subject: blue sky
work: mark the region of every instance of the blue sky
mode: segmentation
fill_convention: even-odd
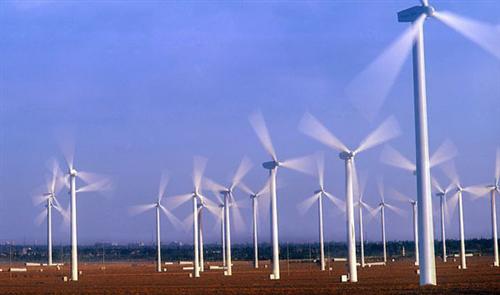
[[[344,165],[333,152],[299,132],[296,127],[305,111],[311,112],[348,145],[353,147],[386,117],[394,113],[404,134],[390,143],[408,157],[414,158],[413,106],[411,60],[407,59],[378,117],[370,123],[355,109],[344,93],[348,83],[387,47],[408,25],[397,22],[396,11],[415,5],[418,1],[255,2],[67,1],[1,1],[0,6],[0,217],[0,240],[45,241],[45,229],[32,221],[42,208],[32,206],[31,195],[44,182],[47,173],[46,162],[51,156],[63,161],[58,143],[70,132],[76,141],[75,163],[79,169],[111,175],[116,189],[108,194],[83,193],[78,196],[79,240],[86,244],[96,241],[151,241],[154,230],[154,212],[132,217],[127,213],[130,206],[154,201],[162,169],[168,170],[172,178],[166,194],[175,195],[191,191],[192,155],[201,155],[209,158],[206,175],[221,182],[228,179],[244,155],[248,155],[255,165],[244,182],[260,188],[267,176],[259,164],[268,159],[248,122],[248,114],[260,109],[266,118],[278,155],[283,158],[305,155],[321,150],[327,151],[326,184],[335,195],[343,199]],[[462,181],[467,184],[492,182],[495,150],[500,144],[500,60],[436,20],[427,20],[425,32],[431,151],[448,137],[456,144],[460,153],[456,160]],[[316,188],[315,178],[282,169],[279,176],[284,185],[279,194],[280,241],[316,241],[316,209],[301,217],[295,206]],[[357,169],[369,175],[367,202],[374,204],[378,201],[374,180],[382,174],[387,185],[410,195],[415,193],[415,178],[379,162],[379,147],[359,156]],[[437,9],[450,11],[492,24],[500,24],[500,1],[433,1]],[[489,203],[487,199],[472,201],[465,196],[466,237],[490,236]],[[408,211],[406,219],[388,212],[388,239],[412,239],[410,205],[393,202]],[[345,241],[345,219],[329,202],[326,206],[325,235],[328,240]],[[191,233],[173,229],[163,217],[163,241],[191,241]],[[243,209],[248,231],[234,234],[237,242],[250,241],[250,205]],[[379,226],[376,218],[367,227],[369,241],[380,239]],[[213,218],[207,217],[207,241],[219,241],[219,231],[212,230]],[[69,233],[56,225],[55,239],[59,242],[69,241]],[[457,238],[458,221],[454,215],[447,236]],[[186,205],[173,211],[181,220],[189,214],[190,206]],[[261,240],[269,240],[268,221],[261,222]],[[59,198],[67,205],[68,197],[64,189]],[[248,197],[239,191],[236,198],[244,200]],[[436,177],[445,182],[443,175],[436,169]]]

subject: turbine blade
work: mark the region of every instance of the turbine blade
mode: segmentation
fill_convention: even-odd
[[[416,36],[424,21],[424,17],[422,17],[407,29],[392,43],[371,63],[347,85],[345,92],[347,96],[358,110],[369,120],[373,120],[380,110],[399,74],[402,67],[410,52]]]
[[[323,152],[320,152],[316,154],[316,159],[317,175],[319,183],[320,188],[323,189],[324,189],[324,180],[325,160],[325,156]]]
[[[183,229],[183,225],[181,221],[176,217],[167,209],[164,206],[160,205],[160,208],[162,211],[166,216],[170,223],[177,229]]]
[[[493,25],[468,18],[446,11],[435,12],[434,16],[438,19],[470,40],[475,43],[498,59],[500,59],[500,30]]]
[[[261,112],[254,112],[249,118],[250,123],[252,126],[256,134],[267,153],[271,156],[274,161],[277,161],[277,157],[273,146],[269,132],[262,114]]]
[[[349,151],[349,149],[336,137],[321,123],[313,116],[309,113],[305,113],[299,125],[299,130],[303,133],[331,148],[338,151]]]
[[[476,199],[484,196],[488,194],[491,190],[488,186],[483,184],[484,185],[478,185],[470,186],[466,188],[463,190],[473,195],[473,199]]]
[[[166,198],[165,202],[168,208],[170,208],[170,210],[172,210],[187,202],[193,198],[193,193],[187,193],[189,194],[184,194]]]
[[[151,203],[153,204],[148,204],[132,206],[129,210],[130,215],[138,215],[156,207],[156,203]]]
[[[250,170],[252,167],[252,162],[245,156],[240,163],[233,177],[231,186],[231,190],[236,187]]]
[[[401,217],[405,218],[406,216],[406,212],[401,209],[390,204],[385,203],[385,207],[389,209],[394,212]]]
[[[401,202],[410,202],[414,200],[412,199],[406,195],[392,188],[390,188],[389,191],[391,195],[392,196],[397,200]]]
[[[164,198],[165,191],[169,181],[169,176],[167,172],[163,171],[161,175],[159,187],[158,198],[158,203],[161,203],[163,196]]]
[[[385,203],[385,194],[384,185],[383,181],[381,177],[379,177],[377,181],[377,185],[379,196],[380,196],[383,203]]]
[[[255,192],[250,189],[245,183],[241,182],[238,183],[238,188],[239,188],[245,193],[249,195],[255,195]]]
[[[390,146],[386,145],[382,151],[380,159],[383,163],[399,168],[410,171],[411,172],[416,171],[416,165],[409,160],[409,159],[405,157],[399,152],[395,149]]]
[[[291,159],[286,160],[282,162],[280,162],[280,166],[286,168],[304,173],[306,174],[313,175],[315,174],[314,159],[314,157],[309,155],[310,156],[299,157]]]
[[[193,213],[190,213],[182,222],[182,226],[183,228],[186,232],[190,230],[193,226],[194,221],[194,217]]]
[[[232,200],[230,204],[231,206],[233,219],[236,231],[240,233],[245,231],[245,222],[242,216],[241,211],[237,202],[236,202],[233,197]]]
[[[451,220],[454,214],[454,212],[457,206],[458,198],[458,192],[456,192],[450,197],[446,197],[445,203],[446,219],[446,223],[449,224],[451,223]]]
[[[268,178],[265,183],[263,187],[258,191],[256,195],[259,196],[264,195],[269,193],[270,189],[270,183],[271,179],[269,178]],[[278,189],[282,187],[283,185],[283,183],[281,182],[277,184],[276,189]]]
[[[195,189],[196,190],[200,189],[200,187],[205,169],[206,168],[207,160],[206,158],[198,156],[195,156],[193,162],[193,185]]]
[[[297,206],[297,208],[300,214],[303,215],[307,212],[318,199],[320,193],[315,193],[299,203]]]
[[[449,179],[451,182],[451,186],[454,187],[458,187],[460,186],[460,182],[456,167],[453,161],[451,161],[442,166],[442,169],[444,173]]]
[[[37,226],[40,226],[42,223],[46,218],[47,213],[47,209],[46,208],[40,212],[36,217],[34,221]]]
[[[214,192],[215,193],[219,193],[223,191],[227,191],[229,189],[209,178],[205,177],[203,180],[203,187],[204,187]]]
[[[496,151],[496,159],[495,170],[495,174],[496,184],[498,185],[500,181],[500,147],[498,147]]]
[[[47,201],[50,196],[46,195],[36,195],[32,197],[32,199],[33,205],[37,206]]]
[[[380,126],[371,133],[361,142],[360,146],[356,149],[356,153],[358,153],[374,147],[396,137],[401,133],[398,123],[394,116],[391,116],[385,120]]]
[[[111,181],[105,179],[98,182],[92,183],[82,187],[75,191],[79,193],[84,192],[96,192],[109,191],[113,189],[113,187]]]
[[[441,144],[431,157],[430,160],[430,166],[431,168],[441,164],[442,163],[446,162],[452,159],[458,155],[458,152],[456,147],[453,143],[453,142],[448,139]]]
[[[445,192],[443,188],[439,183],[435,177],[431,177],[431,180],[432,184],[437,191],[443,193]]]
[[[325,191],[326,192],[324,192],[328,199],[339,209],[343,212],[347,211],[346,210],[345,206],[345,202],[344,202],[330,193]]]
[[[64,142],[62,140],[60,143],[60,147],[68,169],[73,169],[74,165],[74,159],[75,147],[74,140],[72,139],[67,138]]]

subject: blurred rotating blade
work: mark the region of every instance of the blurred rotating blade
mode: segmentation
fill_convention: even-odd
[[[252,168],[252,164],[248,157],[244,157],[240,163],[233,177],[232,182],[230,188],[231,190],[235,188],[241,181],[250,170]]]
[[[318,200],[320,193],[316,193],[311,196],[307,198],[298,204],[297,207],[298,210],[301,215],[305,215],[306,212],[311,208],[314,203]]]
[[[170,210],[172,210],[189,201],[193,198],[193,193],[190,193],[186,194],[178,195],[166,198],[165,202],[167,206]]]
[[[496,152],[496,156],[495,173],[496,185],[499,185],[500,179],[500,148],[497,148]]]
[[[158,196],[158,203],[161,203],[163,196],[164,198],[166,188],[168,184],[169,180],[169,174],[164,171],[161,176],[160,180]]]
[[[324,192],[328,199],[341,211],[345,213],[346,208],[345,207],[345,202],[344,202],[330,193],[325,191],[326,192]]]
[[[47,208],[46,208],[40,212],[36,217],[34,221],[37,226],[40,226],[46,218],[47,212]]]
[[[392,139],[400,135],[401,131],[398,123],[394,116],[390,116],[376,129],[367,136],[361,143],[355,152],[358,153],[367,150]]]
[[[167,209],[164,206],[160,205],[160,208],[162,211],[166,216],[170,223],[177,229],[182,229],[183,227],[183,225],[181,221],[176,217]]]
[[[348,152],[350,150],[336,137],[321,123],[313,116],[309,113],[306,113],[299,124],[299,130],[306,135],[307,135],[329,147],[340,152],[344,151]]]
[[[254,112],[249,118],[250,123],[252,126],[257,136],[267,153],[271,156],[274,161],[277,161],[277,157],[273,146],[269,132],[264,119],[262,113],[258,112]]]
[[[255,195],[256,193],[248,187],[245,183],[241,182],[239,182],[238,187],[239,188],[245,193],[251,196]]]
[[[401,217],[405,218],[406,216],[406,212],[403,210],[397,207],[390,204],[385,203],[385,207],[389,209]]]
[[[320,189],[324,189],[324,179],[325,161],[325,157],[324,153],[320,152],[316,154],[316,159],[317,175],[320,188]]]
[[[439,165],[445,162],[449,161],[458,155],[458,152],[456,147],[453,143],[453,142],[448,139],[441,144],[431,157],[430,160],[430,166],[431,168]]]
[[[441,193],[443,193],[446,191],[443,188],[440,184],[435,177],[431,177],[431,180],[432,184],[437,191]]]
[[[412,172],[416,171],[416,165],[407,158],[402,155],[402,154],[392,147],[388,145],[386,145],[383,150],[382,150],[380,159],[383,163]]]
[[[207,159],[203,157],[197,156],[195,156],[193,160],[193,186],[197,192],[200,188],[204,172],[206,167],[207,161]]]
[[[129,210],[129,213],[132,215],[138,215],[143,213],[156,207],[158,205],[155,203],[151,203],[153,204],[148,204],[132,206]]]
[[[314,156],[303,156],[305,157],[301,157],[289,159],[282,162],[280,162],[280,166],[286,168],[307,174],[312,175],[316,174],[315,173],[314,160]]]

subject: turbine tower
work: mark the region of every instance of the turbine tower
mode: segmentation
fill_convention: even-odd
[[[164,172],[161,177],[157,199],[155,203],[133,206],[129,212],[133,215],[137,215],[143,213],[152,209],[155,209],[156,213],[156,229],[157,263],[157,272],[162,272],[161,263],[161,248],[160,225],[160,221],[161,211],[165,214],[169,221],[176,227],[180,227],[181,223],[166,207],[161,204],[165,194],[166,187],[168,183],[168,177]]]
[[[400,201],[404,202],[408,202],[410,203],[412,207],[413,219],[413,232],[415,248],[415,261],[414,265],[418,266],[419,264],[419,250],[418,245],[419,247],[418,238],[418,220],[417,218],[418,214],[417,201],[416,201],[401,193],[393,189],[392,190],[392,194]]]
[[[37,196],[33,198],[34,205],[38,205],[46,201],[45,209],[39,214],[35,220],[36,225],[40,225],[46,217],[47,221],[47,248],[48,266],[53,265],[52,246],[52,208],[56,209],[62,216],[65,221],[69,222],[69,215],[63,208],[59,202],[56,196],[61,187],[61,172],[55,160],[51,162],[52,168],[52,173],[50,181],[47,182],[47,192],[42,194],[41,196]]]
[[[492,234],[494,254],[494,266],[499,268],[499,252],[498,247],[497,226],[496,209],[495,194],[500,192],[500,148],[498,148],[496,154],[495,178],[493,185],[488,187],[490,189],[491,199],[491,208],[492,230]]]
[[[242,190],[249,195],[252,202],[252,222],[254,255],[254,268],[257,269],[259,268],[258,243],[258,215],[259,199],[264,195],[269,193],[269,183],[267,183],[257,192],[254,191],[242,182],[241,181],[238,187]]]
[[[345,211],[345,204],[339,199],[334,196],[330,193],[325,190],[324,185],[324,156],[321,152],[317,157],[317,175],[319,184],[319,188],[314,192],[314,194],[306,199],[298,205],[299,211],[303,214],[310,209],[313,203],[317,201],[318,205],[318,226],[320,253],[320,267],[321,271],[325,271],[324,239],[323,220],[323,203],[322,201],[325,196],[330,200],[341,210]]]
[[[271,231],[272,253],[272,273],[270,276],[271,281],[280,279],[279,256],[278,218],[277,200],[276,191],[276,179],[278,167],[288,168],[294,170],[306,173],[311,173],[310,167],[310,157],[297,158],[283,161],[279,161],[277,157],[266,125],[262,113],[258,112],[251,115],[249,119],[252,126],[264,148],[272,160],[262,164],[263,168],[269,170],[269,188],[271,200]]]
[[[70,201],[71,232],[71,281],[78,281],[78,256],[77,233],[77,207],[76,200],[77,202],[76,194],[83,192],[95,192],[109,190],[111,189],[111,182],[106,178],[92,173],[81,171],[77,171],[74,165],[73,160],[73,150],[65,152],[65,156],[68,172],[66,179],[67,180],[66,184],[69,185]],[[77,189],[76,186],[77,177],[87,184]]]
[[[359,210],[358,215],[359,239],[360,237],[360,257],[361,267],[365,268],[366,264],[365,262],[364,243],[364,231],[363,212],[363,208],[364,208],[369,211],[367,212],[372,212],[374,209],[363,200],[364,196],[364,192],[366,183],[366,179],[364,177],[357,186],[359,187],[358,192],[359,198],[357,203],[356,204]]]
[[[205,179],[206,186],[216,193],[214,194],[220,193],[223,197],[225,241],[225,260],[227,265],[224,274],[228,276],[232,275],[231,243],[230,220],[230,208],[233,209],[234,213],[237,217],[238,221],[242,221],[238,206],[234,197],[233,191],[238,185],[250,169],[252,165],[248,158],[244,157],[240,163],[233,177],[230,185],[226,187],[215,182],[209,179]]]
[[[447,188],[443,188],[437,181],[435,178],[432,178],[432,182],[437,191],[436,196],[440,198],[440,212],[441,228],[442,250],[443,254],[442,258],[445,263],[447,262],[446,241],[445,224],[445,220],[448,218],[446,214],[448,206],[447,205],[447,195],[450,190],[451,185]]]
[[[352,150],[349,149],[315,118],[311,114],[306,113],[299,126],[300,131],[337,151],[340,151],[339,157],[345,161],[346,205],[346,227],[348,251],[348,258],[349,280],[352,282],[357,282],[356,256],[355,229],[354,220],[354,201],[353,199],[354,191],[353,181],[356,181],[356,174],[354,162],[354,158],[360,153],[374,147],[395,137],[400,133],[398,124],[394,118],[390,117],[383,122],[380,126],[366,137],[356,149]]]

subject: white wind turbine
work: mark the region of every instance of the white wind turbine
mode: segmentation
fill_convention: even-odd
[[[174,226],[179,227],[181,224],[179,220],[164,206],[161,203],[164,197],[167,184],[169,180],[167,175],[164,172],[161,177],[157,199],[155,203],[133,206],[131,209],[131,214],[135,215],[143,213],[152,209],[155,209],[156,213],[156,234],[157,256],[157,272],[162,272],[161,263],[161,248],[160,225],[160,221],[161,211],[165,214],[167,218]]]
[[[199,238],[200,233],[199,230],[199,220],[198,220],[200,208],[197,203],[204,204],[206,198],[202,194],[201,189],[202,191],[201,183],[202,185],[203,174],[206,167],[207,159],[202,157],[194,157],[193,166],[193,185],[194,189],[192,193],[189,193],[172,197],[166,200],[168,206],[171,210],[191,200],[193,203],[193,213],[188,216],[188,220],[192,220],[193,228],[194,263],[193,272],[193,276],[196,278],[200,276],[200,252],[199,245],[200,247]]]
[[[497,148],[496,155],[495,171],[494,180],[493,184],[481,187],[476,186],[476,190],[475,192],[476,198],[490,194],[491,214],[491,218],[492,226],[491,224],[493,246],[494,262],[493,266],[498,267],[500,266],[499,259],[498,241],[497,230],[496,204],[495,198],[497,193],[500,194],[500,148]]]
[[[360,255],[361,267],[365,267],[366,265],[365,261],[364,244],[364,231],[363,212],[363,208],[367,210],[370,214],[374,209],[368,204],[363,200],[364,196],[365,184],[366,179],[364,179],[357,185],[359,186],[358,193],[359,197],[357,202],[356,205],[358,208],[358,225],[359,229],[360,247]]]
[[[321,272],[325,270],[324,240],[323,221],[323,197],[326,196],[330,200],[342,211],[345,212],[345,203],[324,189],[324,158],[323,154],[319,154],[317,158],[317,175],[319,183],[319,187],[314,193],[314,194],[298,204],[298,208],[302,215],[304,214],[310,209],[314,202],[318,202],[318,226],[320,253],[320,266]]]
[[[253,236],[254,258],[254,267],[255,269],[259,268],[258,243],[258,208],[259,204],[258,199],[262,198],[266,194],[268,194],[270,185],[268,180],[259,191],[255,192],[242,182],[237,186],[242,190],[249,195],[252,202],[252,232]]]
[[[451,181],[451,187],[456,190],[455,194],[449,198],[449,203],[452,203],[451,208],[453,211],[458,202],[460,244],[460,249],[461,269],[466,269],[465,241],[463,204],[462,197],[463,192],[467,192],[475,197],[479,197],[485,194],[485,190],[484,186],[472,186],[464,187],[460,181],[459,177],[454,164],[452,162],[448,165],[443,167],[443,170],[448,177]]]
[[[76,202],[76,194],[84,192],[98,192],[112,189],[110,180],[100,175],[82,171],[77,171],[73,162],[74,159],[72,151],[66,150],[65,157],[68,169],[68,173],[66,176],[66,183],[69,187],[70,199],[71,234],[71,277],[72,281],[78,281],[78,255],[77,232],[77,220],[76,211],[77,207]],[[76,182],[77,178],[83,181],[85,185],[77,189],[76,186]]]
[[[386,238],[385,215],[385,208],[390,210],[403,217],[405,213],[401,209],[390,204],[385,201],[385,193],[383,183],[379,178],[378,184],[378,188],[381,201],[377,207],[371,212],[373,216],[380,212],[381,220],[381,231],[382,235],[383,253],[383,261],[385,265],[387,262],[387,257]]]
[[[366,137],[356,149],[352,150],[349,149],[315,118],[311,114],[306,113],[301,122],[299,128],[302,132],[335,150],[340,152],[339,157],[345,161],[346,187],[346,227],[348,251],[349,281],[353,282],[357,282],[356,256],[355,229],[354,218],[353,181],[356,177],[356,173],[354,159],[359,153],[367,150],[385,142],[399,135],[400,131],[397,122],[393,117],[389,117],[376,129]]]
[[[223,273],[228,276],[232,276],[231,242],[230,222],[231,223],[230,209],[233,209],[233,219],[240,225],[242,225],[241,213],[234,197],[234,190],[251,168],[252,165],[248,158],[244,157],[240,163],[233,177],[229,186],[223,186],[209,179],[205,179],[206,186],[213,191],[222,195],[223,199],[225,240],[225,251],[226,271]]]
[[[415,248],[415,265],[418,266],[419,264],[419,250],[418,245],[419,247],[418,238],[418,228],[417,213],[418,215],[417,208],[417,201],[393,189],[391,189],[392,195],[397,199],[402,202],[408,202],[410,203],[412,207],[413,217],[413,232]]]
[[[500,60],[500,34],[495,26],[462,17],[453,13],[444,11],[439,12],[429,5],[428,0],[421,0],[421,6],[415,6],[398,13],[398,22],[412,22],[411,26],[373,62],[351,82],[347,89],[348,94],[356,105],[361,108],[372,117],[378,112],[396,79],[401,68],[411,49],[413,53],[413,66],[416,151],[417,167],[416,171],[417,179],[417,195],[419,215],[420,255],[420,285],[436,285],[436,280],[434,246],[434,238],[432,216],[432,205],[428,142],[427,105],[425,73],[424,41],[423,24],[428,17],[434,17],[463,35]],[[380,75],[382,68],[384,74]]]
[[[276,180],[278,167],[286,168],[306,173],[311,173],[310,164],[311,164],[310,157],[304,157],[291,159],[283,161],[278,160],[267,128],[262,114],[258,112],[251,115],[249,119],[252,126],[265,150],[271,157],[271,161],[263,163],[262,166],[269,171],[269,187],[271,202],[271,231],[272,253],[272,273],[269,279],[276,280],[280,279],[279,256],[278,220],[278,215],[276,189]]]
[[[61,188],[61,172],[55,160],[51,163],[52,167],[52,173],[50,181],[47,184],[47,192],[42,194],[41,196],[36,196],[33,200],[35,205],[38,205],[46,201],[45,209],[36,217],[35,222],[38,225],[40,225],[46,217],[47,223],[47,248],[48,266],[53,265],[52,248],[52,208],[56,209],[62,216],[65,221],[69,222],[69,214],[63,208],[59,202],[56,196],[58,192]]]
[[[432,178],[433,185],[437,191],[436,196],[440,198],[440,207],[441,229],[442,248],[443,256],[443,262],[447,262],[446,241],[446,221],[449,217],[448,218],[447,201],[448,194],[451,189],[451,184],[449,187],[445,188],[442,187],[435,178]]]

